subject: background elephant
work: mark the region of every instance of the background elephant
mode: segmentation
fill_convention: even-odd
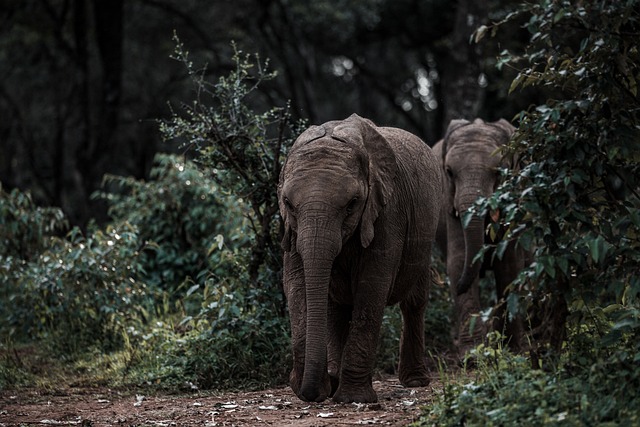
[[[281,173],[278,194],[280,209],[284,222],[284,286],[290,313],[294,362],[290,377],[291,387],[300,398],[307,401],[322,401],[332,395],[337,402],[373,402],[378,399],[372,387],[372,376],[384,307],[399,302],[403,317],[399,371],[400,381],[406,386],[425,386],[428,382],[424,351],[424,313],[430,276],[431,250],[435,235],[442,196],[441,170],[431,149],[417,137],[400,129],[379,127],[355,114],[344,120],[311,127],[300,135],[292,147]]]
[[[484,261],[472,262],[484,243],[494,243],[486,232],[486,227],[491,219],[489,214],[485,219],[475,216],[465,229],[461,224],[464,214],[480,196],[487,197],[493,193],[498,185],[499,167],[515,167],[500,152],[499,148],[508,142],[515,129],[510,123],[503,119],[492,123],[486,123],[479,118],[472,122],[464,120],[452,120],[443,139],[433,146],[433,150],[440,162],[444,172],[444,201],[438,229],[438,245],[446,257],[447,273],[450,282],[456,318],[454,338],[462,355],[486,334],[486,327],[479,320],[471,332],[469,323],[472,316],[480,311],[479,279],[487,269],[492,269],[494,273],[498,303],[504,300],[505,289],[517,276],[524,267],[526,255],[522,249],[510,243],[501,259],[492,259],[492,253],[486,253]],[[493,327],[506,333],[512,348],[519,350],[523,333],[520,316],[504,324],[504,304],[499,304],[494,316],[495,321]]]

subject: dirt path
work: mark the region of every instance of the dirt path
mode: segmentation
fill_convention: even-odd
[[[373,382],[380,402],[373,404],[311,404],[300,401],[288,387],[277,388],[255,392],[243,392],[219,394],[198,393],[185,395],[156,394],[148,396],[131,392],[124,393],[108,389],[67,389],[55,391],[22,390],[18,391],[0,391],[0,426],[18,426],[77,425],[86,427],[113,426],[247,426],[332,426],[367,425],[404,426],[418,418],[422,407],[431,401],[434,390],[441,387],[436,379],[426,388],[408,389],[401,386],[395,377]]]

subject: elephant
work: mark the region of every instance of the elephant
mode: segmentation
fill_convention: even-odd
[[[428,145],[415,135],[397,128],[377,126],[369,120],[354,114],[347,118],[309,127],[295,141],[281,170],[278,187],[279,206],[284,225],[282,242],[284,270],[283,285],[289,309],[292,337],[293,367],[290,374],[290,386],[301,401],[320,402],[330,397],[336,402],[377,402],[377,396],[372,385],[378,339],[385,306],[400,303],[403,320],[400,349],[399,380],[406,387],[426,386],[429,381],[424,348],[424,316],[431,279],[431,255],[442,199],[442,179],[437,160]]]
[[[472,122],[465,120],[451,120],[443,139],[432,146],[443,171],[445,195],[437,233],[437,244],[446,258],[446,268],[451,288],[455,314],[454,339],[462,356],[483,337],[488,328],[477,321],[472,331],[469,322],[480,310],[479,278],[488,270],[493,270],[496,286],[496,294],[499,304],[494,316],[493,328],[504,332],[512,349],[519,350],[522,343],[523,331],[522,320],[519,316],[505,323],[504,316],[504,304],[505,290],[525,266],[528,254],[520,247],[510,242],[501,257],[493,257],[492,251],[486,253],[483,260],[473,261],[477,254],[485,243],[496,244],[498,240],[492,241],[486,228],[492,220],[490,213],[484,218],[475,215],[464,228],[462,221],[465,213],[479,197],[489,197],[499,185],[499,167],[517,168],[514,160],[501,155],[500,148],[508,142],[515,129],[509,122],[503,119],[490,123],[477,119]]]

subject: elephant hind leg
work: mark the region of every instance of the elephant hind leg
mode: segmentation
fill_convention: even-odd
[[[400,302],[400,306],[403,319],[403,326],[401,340],[399,371],[399,379],[402,384],[407,387],[420,387],[428,385],[430,381],[426,364],[425,353],[424,330],[424,315],[427,296],[426,287],[420,285],[418,293],[416,292],[408,298]]]

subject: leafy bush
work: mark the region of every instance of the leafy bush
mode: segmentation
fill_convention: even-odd
[[[120,229],[110,227],[85,238],[78,229],[74,228],[66,239],[54,237],[50,239],[47,249],[29,261],[4,258],[0,268],[0,281],[6,293],[4,300],[7,305],[2,307],[3,328],[2,335],[14,339],[36,341],[48,346],[59,356],[73,355],[90,347],[96,346],[106,351],[118,348],[121,344],[125,325],[133,318],[144,316],[145,310],[144,303],[147,298],[145,285],[135,280],[138,270],[136,260],[139,244],[135,230],[124,224]]]
[[[216,182],[197,168],[192,162],[175,155],[157,154],[148,181],[133,178],[108,175],[104,177],[104,186],[109,190],[94,194],[93,198],[101,198],[108,202],[110,215],[115,223],[126,222],[136,227],[140,240],[146,244],[139,258],[141,273],[139,279],[149,285],[173,295],[187,278],[197,279],[220,262],[214,249],[223,242],[238,247],[250,244],[243,215],[244,206],[242,201],[223,193]]]
[[[524,57],[530,65],[522,68],[512,85],[512,89],[530,86],[554,88],[554,98],[518,115],[519,127],[512,141],[509,154],[519,158],[524,166],[509,177],[493,196],[480,203],[480,213],[499,208],[503,216],[499,225],[509,229],[508,238],[533,251],[535,263],[513,284],[516,293],[510,307],[524,312],[533,307],[543,322],[538,338],[549,341],[557,351],[563,342],[566,314],[571,313],[570,321],[576,324],[592,321],[590,310],[607,307],[618,317],[626,319],[625,311],[636,309],[640,303],[640,277],[637,273],[640,259],[640,113],[636,80],[640,77],[640,55],[636,41],[640,28],[639,1],[603,2],[595,1],[540,1],[513,15],[512,20],[525,12],[530,16],[527,27],[531,34],[531,40]],[[503,52],[503,61],[517,67],[520,57]],[[545,301],[546,307],[537,306],[538,301]]]
[[[25,192],[15,189],[9,193],[5,192],[0,182],[0,257],[6,259],[10,258],[15,259],[27,260],[40,253],[46,248],[49,237],[58,232],[62,232],[69,227],[62,211],[57,208],[44,208],[36,206],[29,192]]]
[[[212,271],[204,280],[202,285],[193,284],[184,296],[183,307],[201,307],[193,313],[187,312],[185,316],[174,323],[168,320],[156,323],[150,331],[129,331],[142,355],[134,369],[136,378],[156,384],[170,385],[188,382],[199,388],[251,388],[281,384],[288,374],[289,363],[285,363],[290,357],[288,322],[282,311],[283,303],[281,294],[274,295],[270,288],[254,288],[248,280],[247,260],[250,256],[249,249],[231,249],[224,244],[214,250],[220,252],[220,263],[217,270]]]
[[[180,324],[193,329],[189,349],[191,356],[185,366],[186,372],[192,375],[199,386],[207,388],[242,388],[281,384],[288,376],[290,353],[290,341],[288,320],[283,310],[284,296],[269,286],[256,286],[250,279],[249,262],[251,250],[232,250],[224,246],[219,249],[223,259],[232,264],[211,273],[206,279],[200,292],[192,292],[191,298],[199,300],[201,308],[197,314],[184,318]],[[270,272],[266,277],[259,276],[256,283],[268,283]]]
[[[138,272],[135,261],[138,245],[136,231],[125,225],[119,230],[112,227],[85,238],[76,227],[68,235],[68,239],[51,235],[66,227],[66,220],[59,209],[36,207],[29,194],[14,190],[9,194],[1,192],[0,205],[3,212],[2,239],[5,243],[0,254],[0,286],[2,293],[0,300],[1,335],[3,339],[32,340],[43,340],[59,354],[70,354],[94,345],[109,349],[118,346],[124,320],[135,315],[139,298],[143,293],[144,287],[133,279]]]
[[[529,64],[520,70],[510,89],[529,86],[552,89],[554,98],[517,115],[520,124],[507,153],[520,159],[523,168],[511,174],[492,196],[478,203],[475,213],[500,210],[501,222],[492,226],[508,229],[507,238],[534,252],[534,261],[512,286],[514,292],[508,306],[512,315],[518,311],[531,314],[533,366],[540,367],[538,355],[554,357],[543,359],[546,370],[532,369],[523,357],[511,355],[494,346],[476,348],[477,379],[466,385],[448,383],[438,403],[417,425],[639,425],[640,392],[640,278],[637,271],[640,264],[640,122],[637,81],[640,76],[640,53],[636,44],[640,28],[639,1],[541,1],[526,6],[506,20],[526,15],[531,38],[526,53],[520,57],[504,51],[501,63],[516,67],[522,58]]]
[[[447,381],[436,402],[414,426],[440,425],[491,426],[518,425],[527,426],[553,425],[572,426],[595,425],[638,425],[640,417],[636,409],[640,403],[640,371],[635,368],[632,360],[621,360],[618,353],[609,356],[604,348],[592,349],[587,353],[580,353],[553,372],[532,369],[525,357],[511,354],[495,344],[501,338],[495,333],[490,344],[477,346],[470,355],[476,360],[476,370],[473,377],[461,378],[455,382]],[[593,335],[587,335],[589,342],[593,342]]]
[[[174,37],[176,42],[175,59],[183,63],[194,87],[197,97],[189,104],[183,105],[181,114],[174,111],[170,119],[160,122],[160,129],[164,139],[181,142],[186,149],[195,150],[197,163],[207,171],[214,172],[213,177],[223,190],[247,201],[250,208],[249,217],[253,236],[251,257],[249,263],[250,280],[256,280],[261,268],[276,274],[281,268],[280,232],[281,226],[276,190],[281,166],[287,149],[303,129],[305,122],[292,120],[288,106],[272,107],[262,112],[255,111],[260,106],[258,87],[276,77],[277,73],[268,71],[268,61],[261,62],[259,58],[245,55],[233,45],[235,67],[227,76],[223,76],[213,83],[205,80],[205,71],[195,69],[178,37]],[[279,279],[274,276],[268,279],[275,283]]]

